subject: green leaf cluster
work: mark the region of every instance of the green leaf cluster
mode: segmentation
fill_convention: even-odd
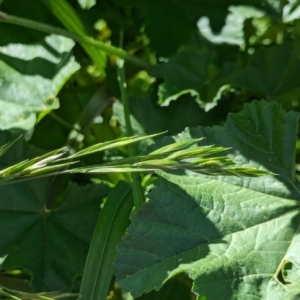
[[[298,0],[225,0],[171,0],[69,0],[5,0],[0,3],[0,291],[0,299],[66,299],[155,300],[159,299],[186,300],[234,300],[281,299],[294,300],[300,298],[299,261],[300,142],[298,131],[300,104],[299,74],[300,4]]]

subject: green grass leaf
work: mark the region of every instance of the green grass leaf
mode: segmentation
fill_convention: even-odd
[[[89,300],[105,299],[108,293],[113,274],[113,267],[112,263],[116,253],[116,246],[125,232],[129,216],[133,208],[133,197],[132,188],[130,184],[123,181],[120,181],[109,196],[100,215],[96,226],[88,255],[79,295],[79,299],[91,299]]]

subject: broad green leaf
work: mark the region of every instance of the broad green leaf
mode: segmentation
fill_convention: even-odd
[[[163,281],[181,272],[185,272],[195,281],[193,291],[200,295],[204,295],[209,299],[216,299],[217,295],[223,294],[225,299],[255,299],[263,295],[264,299],[273,299],[266,294],[267,288],[273,285],[278,286],[281,295],[289,296],[289,291],[282,286],[277,277],[277,269],[284,258],[294,254],[288,250],[291,243],[299,243],[295,234],[300,220],[298,214],[298,202],[294,200],[289,200],[253,191],[249,189],[210,179],[162,174],[163,178],[159,180],[154,190],[149,194],[150,202],[143,207],[132,219],[132,224],[128,229],[129,235],[124,238],[118,249],[119,255],[115,264],[118,283],[121,287],[131,292],[133,296],[161,287]],[[253,297],[243,298],[247,293],[251,293]],[[292,256],[294,261],[299,262],[299,258]]]
[[[244,21],[249,18],[254,18],[254,17],[258,18],[263,16],[264,14],[262,11],[250,6],[229,6],[229,13],[226,18],[226,22],[220,33],[216,34],[215,35],[209,25],[209,19],[206,17],[202,17],[197,24],[200,31],[203,36],[211,42],[216,44],[227,43],[227,44],[242,45],[245,43],[244,38],[244,34],[243,29],[244,25]]]
[[[88,9],[95,5],[96,4],[96,0],[78,0],[78,2],[83,9]]]
[[[299,230],[299,186],[294,175],[294,163],[295,145],[298,113],[284,113],[276,103],[254,102],[245,107],[241,113],[231,115],[224,127],[190,129],[178,136],[177,141],[195,137],[206,137],[198,144],[215,144],[219,146],[232,146],[231,155],[243,166],[253,166],[279,174],[255,178],[214,177],[195,175],[175,175],[159,172],[160,177],[149,195],[149,201],[132,218],[132,223],[128,229],[128,234],[119,245],[115,266],[118,285],[135,297],[154,289],[158,290],[167,279],[184,272],[194,281],[193,292],[197,294],[199,299],[219,299],[221,294],[223,300],[288,299],[297,299],[300,295],[300,286],[298,278],[298,270],[300,262],[298,251],[300,245]]]
[[[204,51],[184,50],[179,52],[166,63],[158,65],[157,68],[164,79],[165,82],[159,87],[159,102],[164,106],[168,106],[171,101],[176,99],[185,94],[189,94],[195,98],[200,107],[207,112],[217,105],[217,102],[221,97],[222,92],[229,89],[229,84],[233,75],[235,74],[236,68],[234,65],[229,65],[219,70],[217,68],[212,62],[213,52]]]
[[[8,130],[14,128],[20,128],[25,131],[31,130],[34,125],[36,120],[36,118],[35,113],[30,111],[26,111],[24,105],[23,107],[17,104],[6,102],[4,102],[0,100],[0,129],[4,130]]]
[[[74,57],[69,54],[75,43],[69,39],[59,36],[51,35],[40,39],[34,43],[25,44],[15,43],[6,44],[0,47],[0,129],[21,128],[19,129],[27,130],[34,126],[35,118],[35,113],[41,111],[58,108],[59,104],[57,97],[58,92],[73,73],[79,69],[79,65],[75,62]]]
[[[299,47],[299,43],[295,42],[287,42],[281,45],[272,46],[267,48],[261,48],[255,51],[245,69],[240,72],[232,83],[236,86],[261,95],[269,100],[276,100],[282,103],[287,108],[299,107],[299,102],[297,99],[299,92],[299,87],[300,81],[299,76],[300,62],[298,58]]]
[[[6,269],[20,266],[33,271],[33,284],[39,290],[51,290],[70,291],[75,277],[82,274],[89,245],[99,213],[99,207],[102,198],[107,196],[108,190],[105,186],[99,185],[80,187],[73,183],[69,184],[64,194],[62,202],[57,208],[47,208],[51,187],[51,180],[31,181],[25,184],[17,184],[0,187],[1,192],[0,205],[1,203],[0,228],[1,239],[0,244],[0,255],[8,255],[2,266]]]

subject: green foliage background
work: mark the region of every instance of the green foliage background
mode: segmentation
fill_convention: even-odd
[[[182,299],[243,299],[296,299],[300,297],[299,254],[299,155],[298,120],[300,108],[300,2],[296,0],[225,0],[150,0],[29,0],[3,0],[0,6],[0,12],[50,25],[120,48],[136,58],[125,57],[125,74],[133,134],[142,135],[164,132],[164,136],[142,141],[135,153],[141,155],[173,142],[205,137],[197,146],[215,145],[228,148],[225,154],[235,160],[240,167],[253,167],[273,173],[259,178],[200,175],[189,171],[159,172],[154,175],[141,175],[141,184],[148,201],[127,220],[127,214],[117,226],[129,226],[124,237],[117,247],[114,276],[108,273],[109,299]],[[6,22],[0,14],[0,146],[24,135],[0,160],[0,169],[66,145],[70,154],[95,144],[116,139],[128,134],[118,77],[118,57],[83,41],[79,42],[51,31],[47,33]],[[89,247],[100,211],[106,203],[114,203],[110,191],[116,191],[120,180],[131,182],[130,173],[99,174],[70,174],[0,187],[0,255],[3,259],[0,276],[0,286],[23,291],[78,293]],[[83,157],[79,166],[95,165],[130,156],[130,149],[120,148]],[[126,230],[120,227],[121,236]]]

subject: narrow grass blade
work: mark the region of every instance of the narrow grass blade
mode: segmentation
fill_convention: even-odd
[[[102,300],[106,299],[113,273],[113,262],[116,252],[116,247],[125,231],[128,223],[128,219],[133,207],[133,199],[131,185],[121,180],[116,186],[108,198],[100,215],[93,237],[89,251],[85,267],[80,291],[78,299],[83,300]]]
[[[68,163],[59,164],[51,166],[46,166],[39,169],[32,169],[24,170],[25,174],[28,176],[37,176],[46,174],[50,174],[55,171],[57,171],[60,169],[66,168],[72,164],[78,163],[76,162],[70,162]],[[21,175],[23,175],[22,172]]]
[[[48,164],[56,160],[60,157],[65,154],[66,150],[66,148],[62,148],[50,152],[35,158],[29,160],[29,159],[23,161],[0,171],[0,176],[2,177],[6,177],[19,174],[24,174],[30,172],[26,169],[32,168],[33,169],[45,167]]]
[[[168,158],[177,159],[183,159],[191,157],[201,156],[201,157],[210,155],[225,151],[228,149],[221,147],[215,147],[211,146],[207,147],[200,147],[188,149],[177,151],[168,156]]]
[[[159,168],[145,167],[134,167],[126,166],[120,165],[122,166],[114,166],[110,167],[108,166],[104,166],[96,167],[98,166],[88,167],[83,167],[65,171],[65,173],[79,173],[94,174],[113,173],[128,173],[133,172],[137,173],[146,172],[152,172]]]
[[[94,145],[84,149],[76,153],[69,157],[71,159],[80,157],[94,153],[111,149],[124,146],[140,141],[150,138],[152,138],[160,135],[164,133],[157,133],[159,134],[155,134],[139,137],[125,137],[111,141],[100,143]]]
[[[162,147],[150,153],[149,155],[153,155],[165,153],[172,153],[175,151],[183,150],[188,148],[195,144],[199,141],[203,139],[204,138],[198,138],[196,139],[191,139],[183,141],[173,143]]]
[[[0,146],[0,156],[3,156],[17,141],[22,137],[20,136],[12,142],[10,142],[2,146]]]
[[[73,297],[77,294],[65,293],[52,292],[46,293],[31,293],[14,290],[12,290],[2,286],[0,286],[0,295],[2,295],[6,297],[5,299],[21,300],[53,300],[62,298]]]
[[[16,173],[22,170],[28,166],[28,161],[30,160],[26,159],[28,160],[23,161],[12,166],[6,168],[0,171],[0,177],[6,177]]]

